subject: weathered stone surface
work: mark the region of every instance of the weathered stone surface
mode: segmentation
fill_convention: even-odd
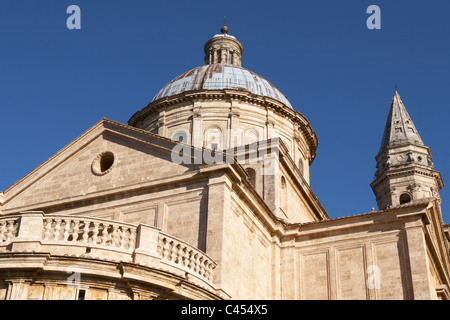
[[[258,96],[241,88],[221,88],[210,90],[203,88],[155,100],[134,115],[127,125],[103,119],[0,195],[0,299],[100,299],[104,300],[157,299],[449,299],[449,226],[442,221],[439,193],[442,183],[440,176],[419,154],[430,154],[426,146],[411,142],[384,146],[377,157],[379,169],[376,180],[372,184],[380,210],[331,220],[310,187],[309,167],[316,155],[317,137],[305,117],[281,101],[269,96]],[[225,58],[236,66],[240,65],[243,48],[227,34],[209,41],[205,49],[207,63],[221,64]],[[186,162],[174,162],[174,150],[180,146],[182,139]],[[396,95],[393,104],[401,114],[408,114]],[[411,195],[410,201],[403,203],[399,199],[404,191]],[[215,162],[208,162],[203,152],[214,155]],[[393,112],[390,121],[397,121]],[[408,128],[407,118],[402,128]]]

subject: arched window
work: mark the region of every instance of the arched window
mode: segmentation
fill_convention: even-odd
[[[411,196],[409,195],[411,194],[405,193],[401,195],[399,201],[400,201],[400,205],[407,203],[409,203],[411,200]]]
[[[247,168],[245,170],[248,176],[248,180],[253,187],[257,186],[256,185],[256,171],[252,168]]]
[[[251,144],[257,142],[258,140],[258,132],[254,129],[249,129],[245,131],[244,136],[245,145]]]
[[[216,125],[205,130],[204,137],[204,146],[211,149],[222,150],[222,130],[218,127]]]

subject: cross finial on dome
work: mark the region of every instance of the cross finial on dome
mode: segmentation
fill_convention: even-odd
[[[226,25],[226,17],[224,17],[224,24],[221,29],[222,34],[224,34],[228,33],[228,27]]]

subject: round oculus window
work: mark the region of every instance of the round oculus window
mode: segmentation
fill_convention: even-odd
[[[115,157],[113,153],[108,151],[100,154],[95,158],[92,164],[92,170],[94,174],[99,175],[104,175],[111,171],[114,163],[115,161]]]

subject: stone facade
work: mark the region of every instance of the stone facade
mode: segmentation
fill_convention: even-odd
[[[150,104],[132,116],[127,125],[103,119],[16,183],[0,194],[0,299],[135,299],[449,299],[449,226],[442,221],[439,192],[443,185],[439,174],[426,162],[386,163],[387,156],[430,152],[410,135],[399,144],[397,139],[384,139],[377,160],[378,170],[372,186],[381,210],[331,220],[310,188],[309,168],[316,155],[317,138],[305,117],[279,96],[277,89],[268,87],[265,95],[247,83],[239,87],[179,89],[175,79],[164,92],[179,91],[172,95],[158,94]],[[241,66],[242,45],[224,30],[205,46],[205,62],[213,66],[224,64],[214,52],[240,52],[231,61],[232,68],[246,72]],[[405,190],[411,190],[409,201],[391,200],[401,197]],[[204,74],[198,74],[191,81],[205,82]],[[226,73],[215,68],[210,77]],[[397,108],[400,100],[395,94],[392,104]],[[258,84],[266,81],[253,74]],[[215,83],[225,86],[223,79]]]

